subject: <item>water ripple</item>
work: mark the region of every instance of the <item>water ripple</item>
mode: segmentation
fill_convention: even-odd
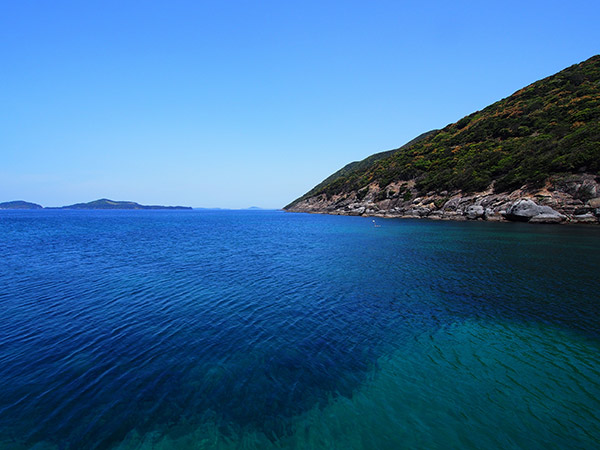
[[[544,227],[498,224],[385,221],[379,229],[363,218],[256,212],[1,212],[0,228],[3,252],[0,272],[0,448],[44,446],[63,449],[148,448],[531,448],[592,447],[600,438],[600,303],[597,271],[600,261],[599,230],[583,227]]]

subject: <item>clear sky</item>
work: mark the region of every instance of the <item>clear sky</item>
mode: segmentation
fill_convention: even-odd
[[[539,79],[600,53],[600,2],[596,1],[336,1],[116,1],[6,1],[0,2],[0,201],[23,199],[52,207],[104,197],[156,204],[180,204],[198,207],[282,207],[347,163],[402,144],[425,131],[447,125]]]

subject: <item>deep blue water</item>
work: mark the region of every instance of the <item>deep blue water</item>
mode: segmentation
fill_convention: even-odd
[[[377,219],[381,227],[373,227],[372,219],[259,211],[0,211],[0,448],[73,449],[314,448],[366,449],[441,448],[596,448],[600,438],[600,227],[446,222]]]

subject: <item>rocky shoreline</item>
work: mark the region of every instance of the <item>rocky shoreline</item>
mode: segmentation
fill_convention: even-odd
[[[323,194],[305,199],[286,209],[291,212],[323,213],[327,214],[397,218],[423,218],[443,220],[465,220],[516,221],[534,223],[577,223],[600,224],[600,176],[593,174],[552,176],[541,189],[530,189],[524,187],[509,193],[494,193],[492,184],[486,191],[466,194],[460,191],[448,192],[431,192],[420,196],[416,190],[414,180],[393,183],[381,189],[377,183],[373,183],[359,190],[330,196]]]

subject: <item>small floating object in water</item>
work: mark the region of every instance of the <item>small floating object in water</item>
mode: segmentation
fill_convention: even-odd
[[[374,219],[371,221],[373,222],[373,226],[376,227],[381,227],[381,225],[378,225]]]

